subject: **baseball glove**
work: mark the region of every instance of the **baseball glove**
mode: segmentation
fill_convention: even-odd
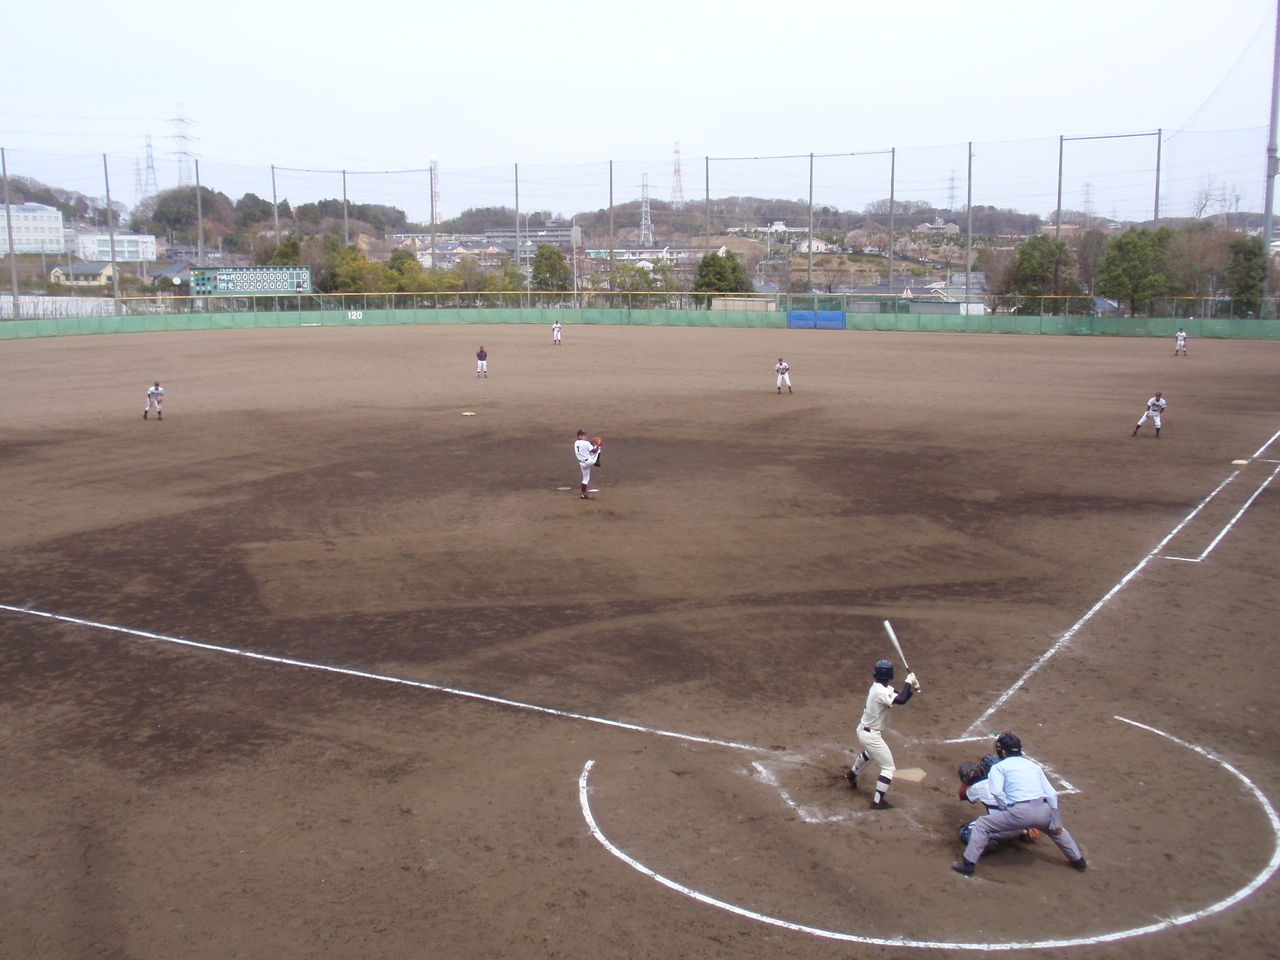
[[[603,441],[601,437],[592,437],[591,440],[592,444],[598,447],[602,445]]]

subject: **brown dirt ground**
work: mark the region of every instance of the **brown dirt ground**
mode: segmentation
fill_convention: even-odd
[[[1064,816],[1090,859],[1086,875],[1067,869],[1051,843],[990,851],[972,881],[948,871],[969,806],[954,799],[956,764],[986,751],[986,742],[951,743],[1233,470],[1280,428],[1280,342],[1195,341],[1186,360],[1154,340],[569,326],[559,349],[544,326],[320,328],[89,337],[5,342],[0,397],[0,603],[214,645],[477,692],[512,705],[0,610],[0,723],[4,808],[0,878],[0,956],[19,958],[836,958],[922,955],[915,949],[832,940],[735,914],[667,887],[618,859],[592,835],[578,797],[582,775],[599,831],[630,858],[702,895],[795,923],[861,936],[996,944],[1098,936],[1210,908],[1264,872],[1277,847],[1272,819],[1239,778],[1200,753],[1114,718],[1139,720],[1224,758],[1269,797],[1280,797],[1276,688],[1278,488],[1269,485],[1202,564],[1152,559],[985,726],[1019,730],[1030,752],[1081,792],[1063,796]],[[895,810],[875,813],[841,779],[873,661],[890,653],[879,623],[892,618],[925,692],[893,715],[898,764],[927,770],[924,783],[894,785]],[[1038,951],[1037,956],[1200,958],[1275,956],[1279,899],[1271,881],[1230,909],[1127,941]],[[1254,461],[1169,543],[1167,554],[1197,556],[1275,467]],[[596,500],[579,501],[571,442],[578,425],[607,437]],[[1163,438],[1128,435],[1146,397],[1159,388],[1170,400]],[[158,376],[169,390],[164,422],[141,420],[144,387]],[[776,395],[771,367],[780,354],[792,362],[795,395]],[[757,746],[758,751],[654,735],[654,729]],[[521,703],[636,725],[633,730],[525,708]],[[478,343],[490,349],[490,379],[473,377]]]

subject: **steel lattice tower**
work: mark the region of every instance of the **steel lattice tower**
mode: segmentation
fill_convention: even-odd
[[[684,203],[682,184],[681,168],[680,147],[678,142],[676,142],[674,152],[674,163],[671,193],[671,206],[678,209],[682,207]]]
[[[642,200],[640,234],[639,244],[642,249],[651,247],[653,243],[653,235],[647,174],[642,174]]]

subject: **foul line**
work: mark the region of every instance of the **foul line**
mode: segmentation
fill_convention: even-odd
[[[1267,865],[1246,885],[1230,896],[1197,911],[1163,919],[1142,926],[1090,936],[1037,941],[1009,942],[958,942],[879,937],[841,932],[787,921],[738,906],[702,893],[658,873],[624,852],[603,834],[590,807],[588,777],[596,761],[588,759],[580,775],[578,788],[580,807],[591,833],[606,850],[639,872],[677,892],[703,903],[748,919],[797,932],[834,940],[889,947],[978,951],[1004,951],[1060,948],[1103,944],[1165,931],[1203,919],[1227,909],[1254,893],[1280,869],[1280,821],[1272,804],[1252,781],[1227,761],[1205,749],[1140,722],[1115,715],[1117,720],[1166,738],[1221,766],[1244,784],[1265,811],[1273,831],[1273,853]]]
[[[736,742],[672,731],[582,714],[428,682],[284,657],[155,633],[17,606],[0,603],[0,610],[43,618],[90,628],[120,633],[146,640],[172,644],[278,664],[315,670],[363,679],[390,683],[462,697],[519,709],[631,731],[651,734],[686,741],[756,752],[767,752],[765,748]]]
[[[1187,557],[1163,556],[1161,559],[1198,563],[1204,560],[1227,534],[1250,506],[1257,497],[1272,481],[1280,471],[1279,465],[1271,473],[1245,502],[1239,510],[1198,557],[1191,558]]]
[[[987,710],[966,729],[965,734],[972,734],[1036,673],[1039,669],[1073,638],[1080,629],[1139,573],[1152,559],[1157,557],[1166,545],[1197,516],[1200,512],[1224,488],[1241,473],[1240,468],[1230,474],[1207,496],[1203,499],[1134,567],[1043,653],[1031,665],[1016,682],[997,698]],[[1280,429],[1250,457],[1255,459],[1268,448],[1280,435]]]

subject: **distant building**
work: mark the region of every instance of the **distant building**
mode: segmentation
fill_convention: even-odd
[[[114,265],[110,262],[90,262],[80,261],[67,266],[56,266],[51,269],[49,278],[52,283],[76,286],[98,286],[110,283],[115,273]]]
[[[13,244],[17,253],[63,253],[66,249],[66,240],[62,213],[56,208],[36,203],[9,204],[4,211],[9,219],[13,233]],[[0,254],[9,254],[8,230],[3,228],[0,232]]]
[[[157,241],[155,236],[135,234],[118,234],[114,236],[115,260],[119,262],[155,262],[157,258]],[[74,241],[74,253],[85,261],[111,261],[112,242],[109,234],[78,234]]]
[[[937,217],[932,223],[926,223],[918,225],[914,231],[919,233],[951,235],[955,235],[960,232],[960,228],[958,224],[948,222],[944,223],[941,217]]]
[[[566,224],[555,221],[548,221],[541,225],[527,225],[520,228],[519,239],[522,245],[526,243],[538,244],[543,243],[566,249],[577,249],[583,245],[582,229],[575,224]],[[484,237],[491,242],[504,243],[512,247],[517,239],[515,226],[485,230]]]

